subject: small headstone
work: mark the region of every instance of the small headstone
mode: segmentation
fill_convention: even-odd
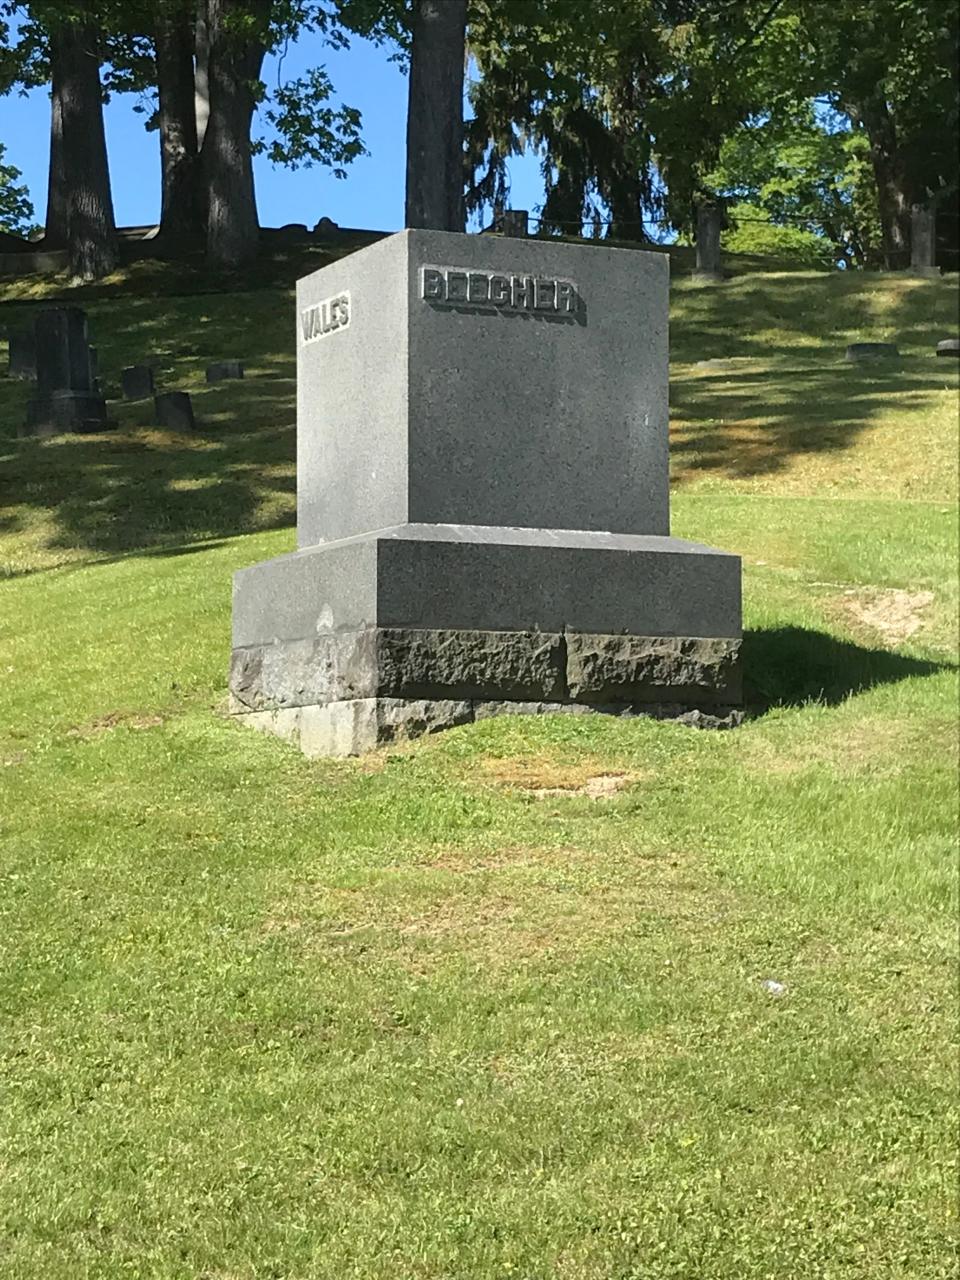
[[[339,231],[339,226],[335,221],[325,216],[320,218],[313,228],[314,234],[321,235],[327,235],[335,233]]]
[[[184,392],[164,392],[154,396],[155,420],[158,425],[171,430],[186,432],[194,430],[195,423],[190,395]]]
[[[935,264],[936,250],[936,216],[934,211],[915,204],[911,209],[911,251],[910,270],[913,275],[932,277],[941,275]]]
[[[9,353],[9,376],[20,379],[31,380],[36,379],[36,351],[34,335],[31,329],[19,331],[11,330],[8,335]]]
[[[524,238],[528,236],[529,210],[507,210],[503,212],[502,223],[502,232],[504,236],[520,238]]]
[[[697,215],[695,249],[696,253],[695,275],[709,279],[722,279],[721,264],[721,233],[726,221],[723,207],[715,203],[700,203],[697,208]]]
[[[276,235],[283,243],[295,243],[308,237],[310,233],[306,224],[296,223],[292,223],[284,225],[277,230]]]
[[[960,339],[953,338],[943,340],[937,343],[936,353],[938,357],[942,356],[949,357],[960,357]]]
[[[206,368],[206,383],[215,383],[223,380],[240,379],[244,378],[244,368],[242,362],[238,360],[227,360],[212,364]]]
[[[34,333],[36,349],[37,394],[27,405],[26,434],[44,435],[67,431],[87,432],[104,430],[107,425],[105,402],[94,377],[87,334],[86,316],[80,308],[66,307],[41,311],[36,320]]]
[[[847,345],[845,357],[847,361],[855,362],[869,360],[899,357],[899,350],[894,343],[855,343]]]
[[[136,365],[125,368],[121,371],[121,386],[123,399],[136,400],[148,398],[154,394],[154,378],[152,366]]]

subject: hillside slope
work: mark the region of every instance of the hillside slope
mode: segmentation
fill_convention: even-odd
[[[674,530],[744,555],[745,652],[754,716],[736,732],[714,734],[653,722],[564,717],[483,722],[352,762],[308,762],[283,743],[240,729],[223,716],[232,570],[293,546],[294,374],[289,287],[200,296],[138,297],[136,278],[83,294],[108,385],[126,363],[160,353],[164,382],[194,391],[202,431],[186,439],[151,428],[144,403],[117,406],[121,430],[98,437],[15,441],[26,388],[0,380],[0,964],[3,1276],[339,1280],[686,1280],[690,1277],[945,1280],[956,1272],[956,1087],[957,368],[931,352],[956,326],[955,283],[751,272],[717,287],[676,280],[672,316]],[[867,369],[841,359],[852,339],[895,339],[904,360]],[[248,363],[244,382],[205,386],[204,364],[233,355]],[[35,303],[27,297],[0,307],[0,324],[21,320]]]

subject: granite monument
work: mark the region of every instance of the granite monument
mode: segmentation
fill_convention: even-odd
[[[741,698],[740,558],[670,536],[668,486],[668,263],[664,254],[408,229],[301,279],[297,292],[298,414],[298,550],[234,576],[231,711],[244,723],[288,737],[310,755],[355,755],[382,742],[509,711],[689,715],[703,723],[734,723]]]

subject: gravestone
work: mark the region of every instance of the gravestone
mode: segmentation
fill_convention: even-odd
[[[923,206],[913,205],[911,209],[911,255],[910,266],[911,274],[926,277],[940,277],[940,270],[935,266],[936,254],[936,216],[934,211]]]
[[[945,339],[937,343],[936,352],[937,357],[960,357],[960,339],[952,338],[954,339]]]
[[[36,350],[37,394],[27,405],[26,435],[47,435],[62,432],[92,432],[105,430],[107,426],[105,401],[98,389],[88,342],[86,316],[80,308],[68,307],[41,311],[36,320],[34,332]]]
[[[142,365],[136,365],[121,369],[121,391],[124,399],[133,400],[145,399],[154,395],[154,375],[152,366]]]
[[[206,368],[206,383],[215,383],[225,380],[240,379],[244,378],[244,368],[242,362],[238,360],[227,360],[212,364]]]
[[[879,359],[885,359],[898,358],[900,353],[896,344],[875,342],[850,343],[846,348],[845,356],[846,360],[852,362],[869,361]]]
[[[291,738],[309,755],[355,754],[387,741],[510,710],[698,715],[692,723],[730,722],[741,699],[740,558],[670,536],[668,490],[668,261],[663,254],[408,229],[301,279],[297,292],[298,412],[298,551],[238,572],[234,577],[231,709],[243,723]]]
[[[529,210],[505,210],[502,216],[502,232],[504,236],[524,238],[528,235]]]
[[[189,393],[173,391],[158,394],[154,396],[155,418],[156,424],[171,430],[186,432],[194,430],[195,423],[191,399]]]
[[[25,380],[34,380],[36,376],[36,348],[33,330],[11,330],[8,335],[9,362],[8,367],[9,376]]]
[[[718,280],[722,278],[721,263],[721,233],[725,224],[725,215],[722,206],[712,203],[700,203],[697,208],[695,251],[695,274],[702,278]]]

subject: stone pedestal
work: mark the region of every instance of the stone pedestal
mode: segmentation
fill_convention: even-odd
[[[98,385],[88,340],[86,316],[80,308],[69,307],[40,311],[34,329],[38,394],[28,402],[25,429],[27,435],[49,435],[64,432],[100,432],[108,427],[105,402]]]
[[[667,432],[667,259],[659,254],[417,230],[391,237],[301,280],[298,289],[298,551],[235,575],[230,707],[242,722],[291,738],[310,754],[354,754],[391,740],[510,710],[699,716],[705,723],[730,723],[741,699],[739,558],[669,536]]]

